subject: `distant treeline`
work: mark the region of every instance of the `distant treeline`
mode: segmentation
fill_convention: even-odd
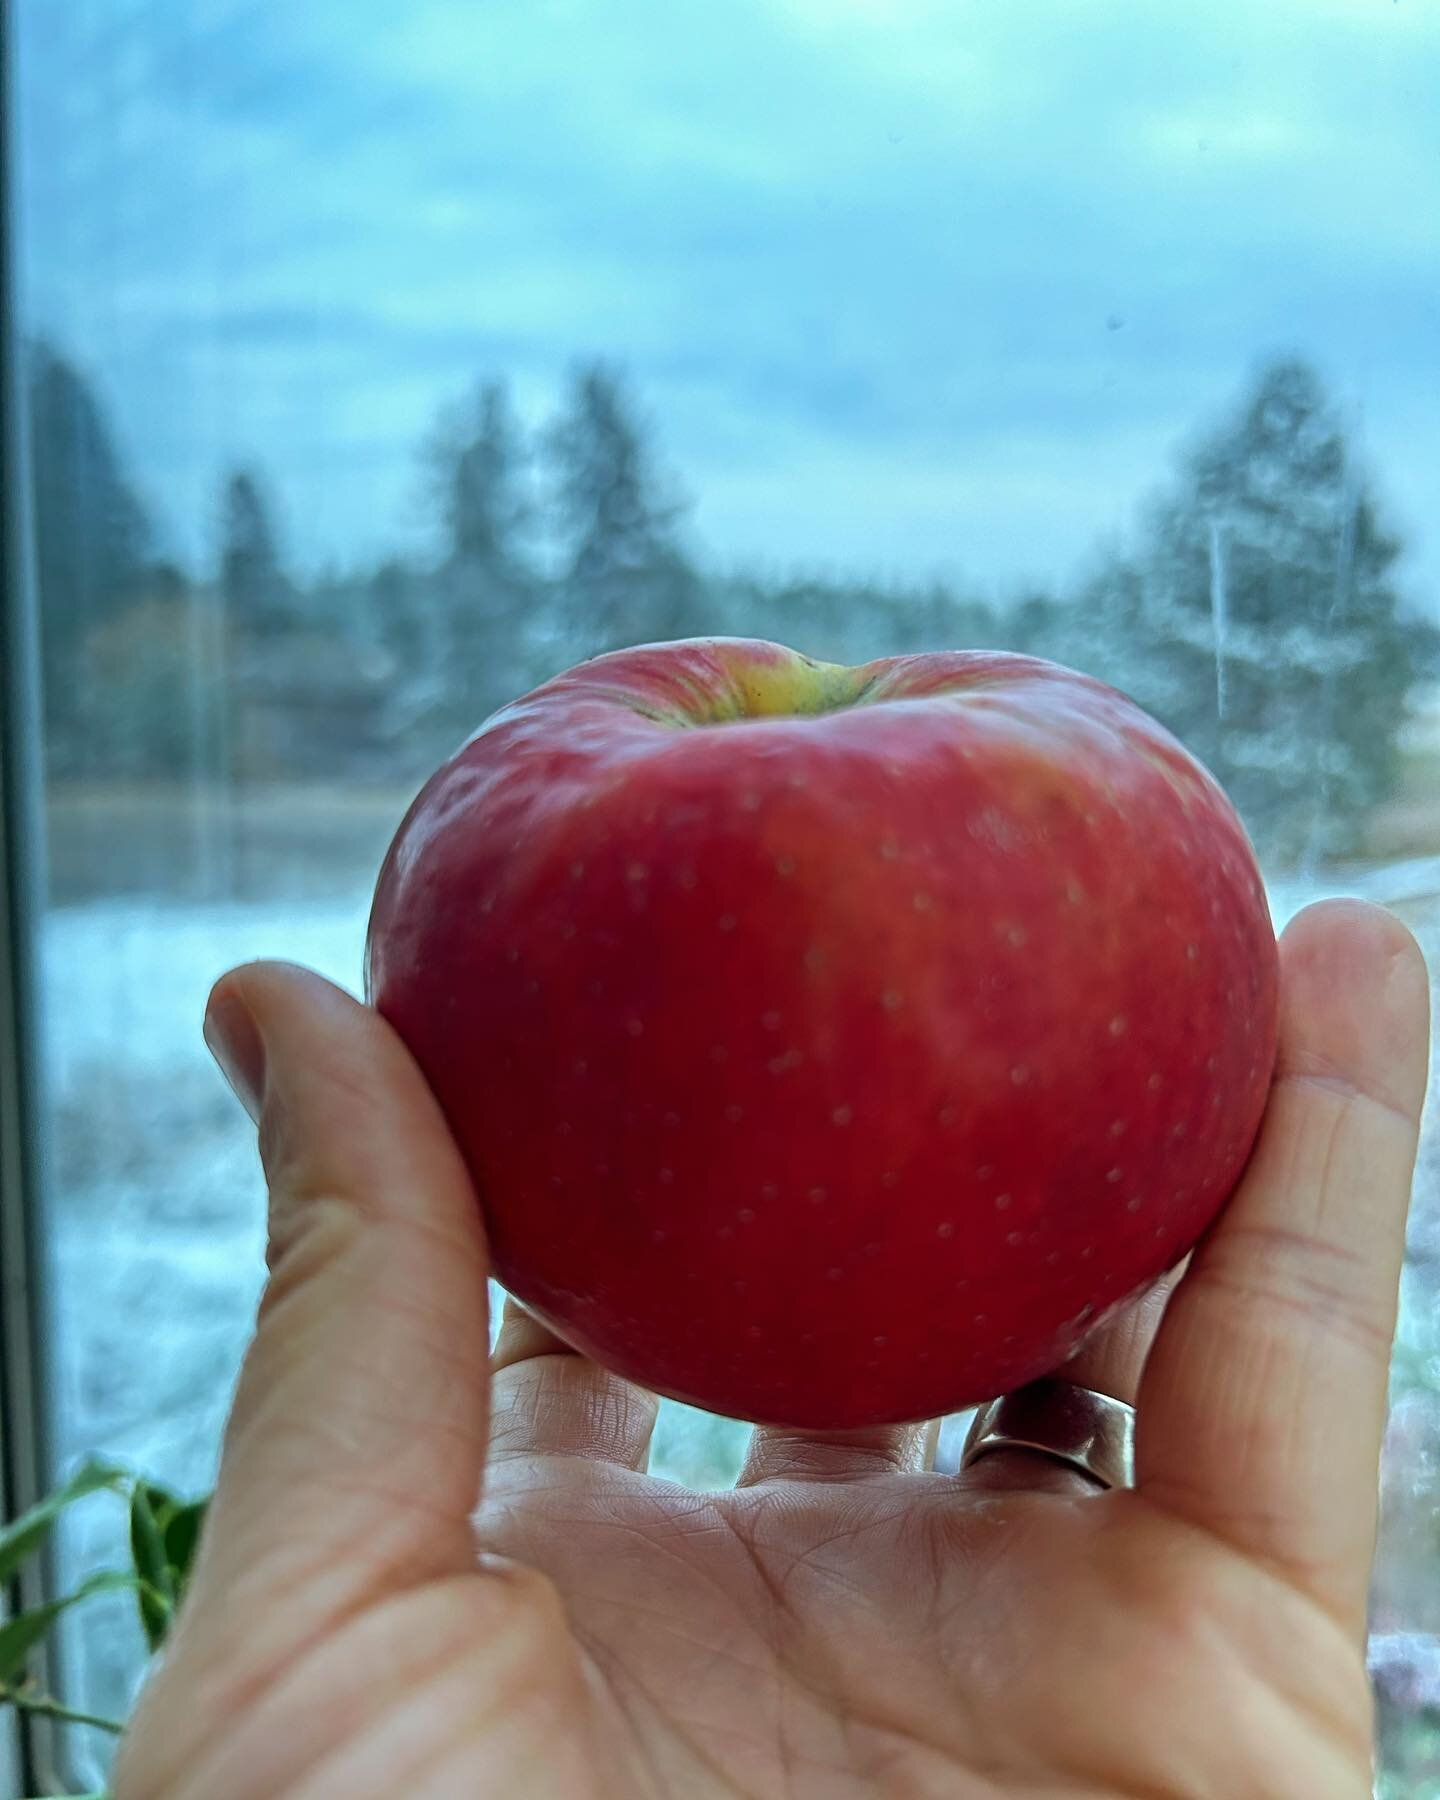
[[[1347,847],[1360,820],[1392,791],[1409,695],[1440,674],[1440,631],[1403,605],[1390,577],[1402,545],[1383,525],[1338,413],[1309,364],[1285,357],[1262,368],[1231,412],[1195,439],[1143,514],[1129,547],[1099,553],[1071,590],[1031,593],[1003,607],[953,587],[745,575],[700,566],[687,547],[684,505],[658,470],[654,439],[619,370],[597,363],[576,370],[558,418],[527,439],[498,380],[444,414],[422,452],[440,548],[429,560],[392,556],[361,572],[300,581],[287,566],[263,474],[238,467],[225,478],[213,567],[189,572],[167,559],[91,384],[48,343],[29,356],[30,427],[49,764],[58,777],[418,777],[501,703],[577,659],[626,644],[687,635],[768,635],[834,661],[932,648],[979,646],[1017,649],[1066,661],[1120,686],[1166,722],[1227,784],[1265,848],[1280,856]]]

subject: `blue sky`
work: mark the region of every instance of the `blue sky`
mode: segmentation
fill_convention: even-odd
[[[439,409],[481,375],[507,376],[526,417],[543,418],[576,355],[621,357],[661,435],[665,462],[693,498],[696,544],[715,561],[967,578],[1003,594],[1025,578],[1064,578],[1097,540],[1124,528],[1186,434],[1232,399],[1259,355],[1295,348],[1316,358],[1354,422],[1390,513],[1411,544],[1406,585],[1440,609],[1440,11],[1425,0],[1085,0],[304,0],[153,0],[123,10],[99,0],[20,0],[23,291],[27,313],[98,376],[141,482],[177,550],[199,560],[213,542],[218,471],[240,457],[270,472],[296,560],[354,562],[426,534],[415,447]]]

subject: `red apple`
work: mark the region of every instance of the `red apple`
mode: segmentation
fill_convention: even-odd
[[[1159,725],[1115,691],[1052,664],[1004,654],[941,653],[840,668],[759,641],[701,640],[622,651],[578,667],[497,714],[426,785],[401,826],[379,879],[367,950],[367,991],[419,1059],[475,1177],[499,1280],[571,1344],[648,1387],[730,1415],[815,1428],[929,1418],[999,1394],[1056,1366],[1105,1313],[1177,1263],[1218,1211],[1245,1165],[1265,1102],[1276,1042],[1276,950],[1265,895],[1243,827],[1215,782]]]

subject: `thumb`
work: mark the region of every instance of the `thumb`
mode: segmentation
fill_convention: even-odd
[[[244,1618],[248,1652],[271,1667],[353,1610],[388,1591],[474,1565],[469,1519],[479,1496],[488,1403],[487,1259],[475,1194],[437,1105],[402,1042],[381,1017],[317,976],[287,965],[257,963],[221,978],[206,1010],[206,1040],[258,1127],[269,1190],[269,1279],[228,1425],[218,1485],[179,1636],[192,1654],[205,1636]]]

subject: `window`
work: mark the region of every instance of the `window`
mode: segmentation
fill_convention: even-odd
[[[1262,849],[1278,917],[1324,891],[1360,891],[1397,906],[1440,964],[1440,575],[1435,94],[1440,21],[1417,3],[1148,8],[1136,0],[957,10],[921,0],[746,0],[724,7],[511,0],[498,4],[245,0],[13,0],[16,315],[43,697],[44,906],[38,920],[39,1208],[52,1469],[102,1450],[187,1490],[205,1487],[262,1273],[261,1211],[252,1144],[198,1037],[207,986],[233,961],[279,953],[356,986],[367,901],[380,855],[417,781],[492,707],[579,656],[618,642],[716,631],[772,635],[838,661],[937,644],[1005,644],[1092,668],[1169,722],[1227,782]],[[1440,1760],[1440,1470],[1440,1146],[1431,1132],[1422,1159],[1396,1361],[1373,1626],[1383,1757],[1397,1795]],[[141,1653],[126,1599],[113,1596],[70,1634],[63,1679],[76,1706],[123,1712]],[[736,1429],[670,1413],[661,1455],[698,1482],[734,1469]],[[118,1524],[98,1499],[76,1513],[60,1552],[71,1573],[114,1559]],[[69,1774],[93,1780],[105,1746],[81,1730],[60,1743]]]

